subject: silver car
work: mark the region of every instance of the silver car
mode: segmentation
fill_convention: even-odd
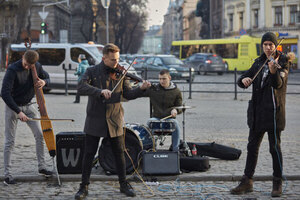
[[[219,75],[221,75],[227,70],[225,61],[219,56],[215,54],[209,53],[196,53],[184,60],[184,63],[188,65],[189,67],[193,67],[198,73],[198,74],[202,74],[205,75],[210,72],[215,72]]]

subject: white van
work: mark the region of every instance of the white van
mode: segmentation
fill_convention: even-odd
[[[50,85],[44,88],[47,92],[51,89],[60,89],[65,88],[65,70],[63,69],[68,69],[67,72],[68,85],[69,89],[75,89],[77,84],[77,76],[73,75],[78,65],[78,58],[79,54],[85,54],[88,61],[90,65],[94,65],[100,63],[102,59],[102,50],[104,46],[99,44],[80,43],[76,44],[64,43],[32,43],[31,49],[36,50],[40,55],[39,62],[43,65],[44,70],[48,72],[50,77]],[[9,52],[8,64],[12,63],[20,59],[24,53],[26,49],[24,43],[19,44],[11,44]]]

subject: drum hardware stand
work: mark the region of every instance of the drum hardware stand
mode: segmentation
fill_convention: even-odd
[[[184,108],[185,106],[185,104],[183,104],[182,113],[183,111],[183,122],[182,120],[183,128],[183,152],[188,156],[192,156],[191,151],[188,145],[187,144],[186,140],[185,139],[185,112],[186,108]]]

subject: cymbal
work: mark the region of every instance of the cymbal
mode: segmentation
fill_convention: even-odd
[[[181,109],[188,109],[195,108],[195,106],[190,106],[182,105],[184,106],[179,106],[174,108]]]

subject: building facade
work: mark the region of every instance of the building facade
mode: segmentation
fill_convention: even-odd
[[[149,28],[149,29],[145,34],[143,41],[143,42],[140,53],[147,54],[161,54],[162,52],[162,27],[159,25],[154,25]]]

